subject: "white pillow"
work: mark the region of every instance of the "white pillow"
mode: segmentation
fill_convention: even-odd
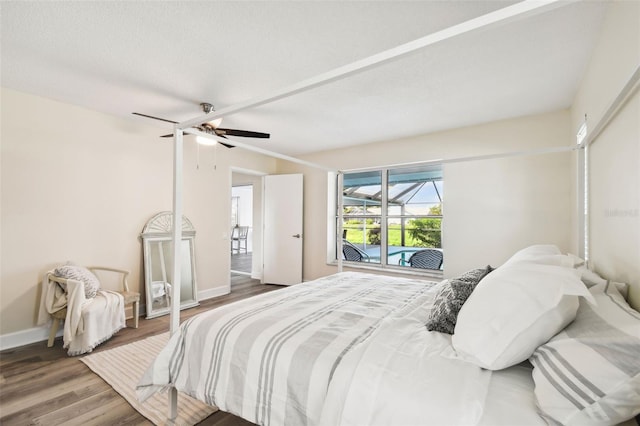
[[[611,425],[621,423],[640,413],[640,314],[629,306],[612,283],[600,283],[590,289],[597,302],[595,306],[580,301],[580,306],[574,322],[547,343],[536,350],[531,359],[534,368],[533,373],[536,402],[541,415],[551,424],[582,425]]]
[[[522,262],[553,265],[569,267],[574,267],[574,261],[569,255],[563,255],[557,246],[553,245],[534,245],[525,248],[517,252],[503,264],[506,265]]]
[[[558,247],[556,245],[548,244],[541,244],[529,246],[515,253],[511,258],[516,258],[520,256],[538,256],[553,255],[562,254]]]
[[[451,343],[459,357],[487,369],[498,370],[517,364],[529,358],[536,348],[550,339],[574,319],[578,306],[578,295],[593,301],[593,297],[580,280],[579,272],[573,269],[558,266],[521,262],[500,266],[480,282],[460,310]]]

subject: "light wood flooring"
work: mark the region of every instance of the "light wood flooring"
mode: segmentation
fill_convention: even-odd
[[[149,421],[138,413],[115,391],[76,357],[68,357],[62,346],[62,340],[58,337],[53,348],[47,348],[45,341],[0,352],[0,424],[4,426],[15,425],[152,425]],[[282,288],[274,285],[262,285],[257,281],[241,275],[232,274],[232,292],[228,295],[203,301],[199,307],[181,311],[181,320],[206,310],[257,294]],[[149,320],[140,319],[138,329],[126,328],[96,348],[94,352],[106,350],[167,331],[169,327],[169,316],[165,316]],[[231,414],[218,411],[207,418],[198,425],[232,426],[246,426],[250,423]]]
[[[237,253],[231,254],[231,270],[240,272],[251,273],[252,269],[252,253],[251,252],[247,253]]]

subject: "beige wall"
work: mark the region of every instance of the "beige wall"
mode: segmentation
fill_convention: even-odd
[[[149,126],[137,119],[121,119],[82,108],[2,88],[1,173],[2,194],[1,233],[0,335],[34,328],[40,294],[40,280],[46,271],[67,260],[83,264],[104,265],[128,269],[132,272],[131,286],[138,291],[143,287],[140,233],[146,221],[157,212],[172,209],[172,142],[157,137],[167,129]],[[241,150],[217,147],[217,166],[214,170],[214,148],[202,147],[200,153],[200,168],[197,167],[195,143],[186,142],[184,165],[184,213],[196,227],[196,270],[200,296],[220,295],[229,290],[229,226],[230,220],[231,166],[271,173],[275,172],[276,160]]]
[[[445,275],[451,276],[485,264],[499,265],[514,251],[527,245],[544,242],[556,244],[566,251],[570,244],[571,192],[571,156],[568,152],[535,156],[477,161],[444,165],[444,203],[443,246],[446,252]],[[344,170],[393,164],[566,146],[570,135],[568,110],[508,120],[406,139],[320,153],[304,157],[309,161],[337,167]],[[304,279],[312,279],[335,271],[335,267],[326,264],[327,240],[327,173],[291,165],[288,171],[305,170],[305,238]]]
[[[591,263],[595,270],[607,278],[632,284],[631,299],[636,309],[640,307],[640,97],[637,86],[635,92],[614,117],[604,131],[589,148],[589,229],[590,235],[589,248]],[[619,94],[625,84],[640,65],[640,2],[633,1],[612,2],[604,23],[602,33],[572,107],[572,127],[576,130],[586,114],[589,127],[592,131],[609,106]]]

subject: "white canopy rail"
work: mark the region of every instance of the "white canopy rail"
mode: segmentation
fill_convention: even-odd
[[[327,84],[399,59],[410,54],[415,53],[429,46],[469,33],[490,28],[517,20],[522,19],[573,3],[578,0],[526,0],[515,4],[460,23],[417,39],[354,62],[286,87],[241,103],[224,108],[177,124],[177,128],[184,129],[251,108],[270,103]]]

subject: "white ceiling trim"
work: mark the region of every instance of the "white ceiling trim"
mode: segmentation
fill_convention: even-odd
[[[486,29],[537,14],[575,2],[576,0],[527,0],[515,4],[444,29],[407,43],[395,47],[316,76],[256,98],[191,119],[178,123],[175,128],[184,129],[251,108],[267,104],[347,77],[398,59],[427,47],[452,38],[475,31]]]

